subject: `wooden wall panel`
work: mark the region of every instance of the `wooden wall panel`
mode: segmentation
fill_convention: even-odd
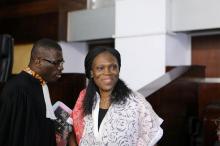
[[[216,103],[220,103],[220,84],[218,83],[200,83],[198,96],[199,98],[199,113],[200,117],[202,117],[204,113],[206,106],[210,104]]]
[[[50,92],[51,99],[53,104],[57,101],[61,101],[65,104],[72,109],[74,106],[80,92],[80,91],[86,87],[86,78],[85,74],[79,73],[63,73],[61,78],[57,81],[52,83],[48,83],[48,87]]]
[[[58,17],[57,13],[47,13],[49,14],[37,15],[33,17],[31,16],[20,17],[18,18],[9,19],[11,18],[1,19],[0,24],[0,26],[4,26],[4,29],[0,29],[0,33],[2,34],[6,33],[7,34],[11,34],[14,38],[16,44],[19,43],[34,42],[39,39],[42,38],[46,37],[57,40],[58,36]]]
[[[59,41],[61,40],[65,41],[67,37],[67,15],[68,11],[78,10],[86,8],[86,0],[33,0],[29,1],[23,0],[10,0],[9,2],[3,1],[0,4],[0,34],[11,34],[15,39],[15,44],[26,43],[32,43],[41,38],[46,37]]]
[[[217,126],[214,122],[214,119],[220,118],[220,83],[211,83],[203,82],[199,84],[198,96],[199,102],[198,100],[199,106],[199,116],[203,123],[202,122],[202,127],[203,133],[202,137],[204,144],[204,146],[213,146],[215,142],[216,140],[217,142]]]
[[[202,36],[192,37],[192,65],[205,65],[206,67],[206,77],[220,77],[220,35],[211,35],[209,36]]]

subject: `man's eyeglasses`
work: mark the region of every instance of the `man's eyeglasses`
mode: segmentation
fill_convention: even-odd
[[[64,60],[60,60],[52,61],[47,59],[43,59],[43,57],[41,60],[47,61],[47,62],[56,66],[59,66],[64,64]]]

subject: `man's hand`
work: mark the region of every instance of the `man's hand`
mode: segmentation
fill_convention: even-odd
[[[66,146],[67,142],[65,138],[64,140],[60,134],[56,134],[56,140],[57,146]]]
[[[69,139],[69,146],[78,146],[76,140],[75,135],[72,133],[71,132]]]

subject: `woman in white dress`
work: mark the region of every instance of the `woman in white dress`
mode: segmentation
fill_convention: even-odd
[[[73,121],[73,127],[77,144],[81,146],[154,146],[162,136],[163,132],[160,126],[163,120],[155,113],[151,106],[141,94],[134,92],[126,86],[126,84],[119,78],[119,74],[121,65],[121,60],[119,52],[116,49],[104,47],[100,47],[90,50],[85,59],[85,69],[86,75],[89,80],[88,87],[81,92],[72,113]],[[72,135],[71,140],[72,142],[74,138]],[[70,145],[74,145],[73,141]]]

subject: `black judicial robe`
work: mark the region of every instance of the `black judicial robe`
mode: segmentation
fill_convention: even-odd
[[[55,134],[54,123],[51,119],[46,118],[46,105],[44,99],[42,87],[39,81],[26,72],[23,71],[15,77],[6,84],[4,88],[0,97],[0,146],[56,146]]]

